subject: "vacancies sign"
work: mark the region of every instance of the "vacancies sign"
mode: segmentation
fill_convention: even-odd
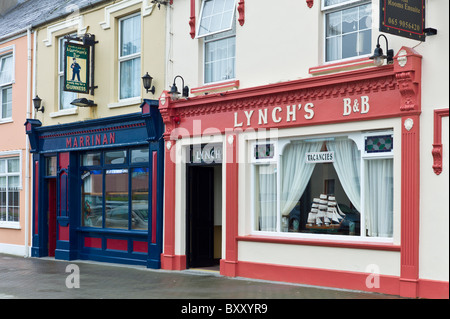
[[[89,57],[90,47],[79,44],[70,43],[66,43],[65,48],[64,85],[64,91],[67,91],[79,93],[88,93],[89,87]]]
[[[380,31],[396,35],[421,41],[425,41],[425,36],[423,30],[425,27],[425,0],[380,0]]]

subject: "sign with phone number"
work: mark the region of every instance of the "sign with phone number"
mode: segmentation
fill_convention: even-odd
[[[423,30],[425,27],[425,0],[380,0],[380,31],[396,35],[421,41],[425,41],[425,36]]]

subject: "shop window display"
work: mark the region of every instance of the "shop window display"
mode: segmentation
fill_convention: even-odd
[[[354,140],[346,136],[281,142],[283,146],[278,161],[276,155],[261,160],[255,155],[253,176],[254,184],[254,227],[255,231],[285,233],[301,233],[390,238],[393,234],[393,180],[392,135],[366,137],[363,145],[358,148]],[[255,144],[255,150],[261,150],[261,145]],[[357,139],[362,140],[361,134]]]
[[[148,165],[148,148],[114,151],[83,154],[81,158],[82,166],[81,178],[82,182],[81,198],[82,206],[82,226],[131,230],[148,230],[149,188],[149,168],[141,165]],[[135,160],[135,154],[139,154],[139,160]]]

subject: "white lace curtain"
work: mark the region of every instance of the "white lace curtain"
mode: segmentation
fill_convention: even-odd
[[[351,140],[347,138],[338,138],[333,141],[327,141],[327,149],[334,152],[335,160],[333,164],[342,186],[347,196],[355,208],[360,212],[361,210],[360,177],[360,162],[361,158],[360,153],[355,143]]]
[[[367,160],[365,167],[365,204],[366,225],[368,236],[375,237],[392,237],[393,233],[393,159],[379,159],[377,160]]]
[[[323,143],[322,141],[319,142],[294,142],[287,145],[283,153],[281,171],[282,169],[281,184],[281,215],[286,216],[291,212],[302,195],[308,184],[316,164],[310,163],[305,163],[306,153],[313,152],[319,152]]]

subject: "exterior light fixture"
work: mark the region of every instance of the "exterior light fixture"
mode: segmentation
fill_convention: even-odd
[[[184,80],[181,76],[177,75],[174,79],[173,84],[170,91],[169,92],[170,95],[172,100],[178,100],[179,98],[180,92],[178,92],[178,89],[175,83],[175,82],[177,78],[181,78],[182,82],[182,88],[183,86],[182,93],[182,97],[183,97],[187,98],[189,95],[189,88],[186,86],[184,86]]]
[[[146,72],[147,73],[143,76],[142,77],[143,85],[146,90],[147,93],[150,92],[153,94],[155,94],[155,86],[152,86],[152,80],[153,78]]]
[[[44,113],[44,106],[41,107],[41,101],[42,101],[38,96],[37,94],[36,97],[32,99],[34,107],[36,111],[37,112],[42,111],[40,112]]]
[[[70,103],[70,104],[81,107],[89,107],[96,106],[98,105],[93,102],[95,101],[89,100],[86,98],[79,98],[74,100]]]
[[[373,55],[369,58],[374,60],[374,65],[379,66],[383,65],[384,59],[386,59],[386,63],[388,64],[392,64],[393,62],[394,51],[391,49],[390,51],[388,48],[388,41],[386,37],[382,34],[380,34],[377,39],[377,44]],[[386,41],[386,45],[387,55],[384,55],[379,43],[379,40],[382,35],[384,37]]]

